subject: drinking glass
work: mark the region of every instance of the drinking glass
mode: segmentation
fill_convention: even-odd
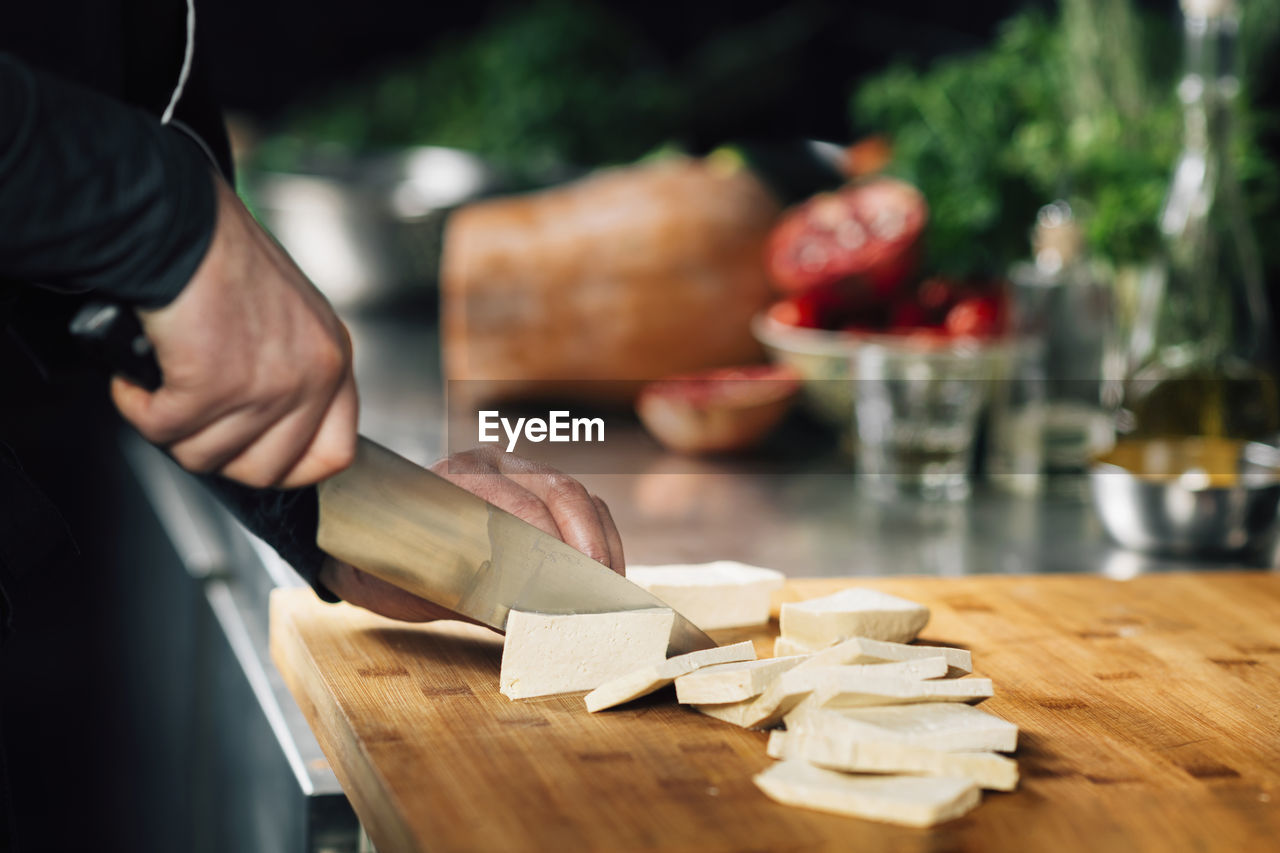
[[[912,336],[880,336],[860,342],[853,355],[854,413],[858,439],[856,458],[859,480],[872,494],[884,499],[915,497],[931,500],[958,500],[969,496],[977,425],[1000,367],[1003,347],[974,340],[923,339]]]

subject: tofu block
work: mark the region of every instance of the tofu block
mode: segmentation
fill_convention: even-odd
[[[833,653],[834,657],[846,656],[846,663],[865,663],[879,661],[896,661],[941,655],[945,657],[951,670],[950,675],[956,676],[972,672],[972,659],[969,650],[950,647],[895,643],[857,637],[826,646],[813,646],[780,636],[775,642],[774,651],[775,657],[802,655],[812,655],[842,646],[845,651]]]
[[[769,797],[781,803],[862,818],[918,827],[926,827],[961,816],[977,806],[981,797],[980,789],[969,779],[944,777],[851,775],[821,768],[802,761],[783,760],[754,777],[755,784]]]
[[[634,700],[669,685],[679,677],[695,671],[705,666],[743,661],[755,661],[754,644],[750,641],[744,641],[737,644],[692,652],[665,660],[604,683],[587,694],[584,698],[588,712],[595,712]]]
[[[769,745],[770,755],[783,759],[803,760],[824,768],[847,772],[939,776],[969,779],[982,788],[1004,791],[1016,789],[1019,776],[1016,761],[988,752],[950,752],[899,743],[850,739],[846,729],[827,733],[817,728],[805,731],[787,732],[776,731],[771,734]]]
[[[593,689],[608,681],[665,661],[675,613],[667,607],[623,612],[561,615],[511,611],[507,623],[500,674],[500,691],[511,699],[525,698]]]
[[[781,572],[730,561],[719,561],[704,564],[688,565],[632,566],[627,567],[627,578],[652,593],[703,630],[757,625],[769,622],[771,592],[783,586],[784,576]]]
[[[781,608],[780,628],[782,636],[812,646],[822,647],[852,637],[861,637],[904,644],[914,639],[928,622],[930,612],[926,606],[875,590],[862,588],[849,588],[830,595],[801,602],[784,603]]]
[[[933,677],[945,673],[947,668],[944,658],[938,657],[913,661],[841,666],[810,666],[818,658],[812,657],[779,676],[758,698],[728,705],[695,705],[696,709],[710,716],[747,728],[766,728],[779,724],[786,714],[817,691],[833,691],[841,695],[855,690],[864,682],[878,683],[891,680]]]
[[[973,677],[951,680],[924,680],[899,676],[895,677],[883,676],[825,684],[815,689],[804,701],[813,707],[844,708],[936,702],[956,702],[979,701],[994,695],[991,679]]]
[[[819,730],[829,735],[856,741],[890,742],[944,751],[987,751],[1010,752],[1016,750],[1018,729],[1016,725],[970,705],[955,702],[839,709],[799,707],[785,717],[788,732]]]
[[[772,681],[804,660],[807,656],[797,656],[747,661],[706,667],[679,677],[675,681],[678,702],[685,704],[721,704],[745,701],[762,694]]]

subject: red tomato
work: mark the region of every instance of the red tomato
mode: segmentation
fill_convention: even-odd
[[[864,313],[869,309],[868,296],[856,283],[842,281],[831,285],[815,287],[796,294],[775,304],[768,309],[769,316],[776,321],[787,325],[817,329],[835,329],[847,322],[850,317]]]
[[[959,290],[958,283],[946,278],[932,277],[922,282],[917,291],[917,300],[920,305],[931,312],[942,312],[949,308],[955,299]]]
[[[890,316],[889,330],[893,332],[916,329],[930,325],[928,313],[925,308],[915,302],[903,302],[894,307]]]
[[[1001,334],[1004,330],[1004,320],[1003,301],[996,295],[966,297],[954,305],[946,315],[945,328],[949,334],[959,337],[989,337]]]
[[[837,192],[820,194],[785,214],[770,236],[766,259],[773,280],[784,292],[799,292],[852,279],[881,296],[895,291],[910,275],[915,266],[917,246],[928,216],[926,201],[914,187],[891,178],[878,178],[867,182],[852,184]]]

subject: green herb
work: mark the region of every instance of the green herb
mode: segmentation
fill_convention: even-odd
[[[990,49],[969,55],[945,58],[924,71],[899,65],[865,82],[855,93],[851,105],[856,123],[889,133],[895,148],[894,172],[919,186],[932,206],[928,241],[931,266],[942,273],[959,276],[1002,274],[1010,262],[1028,254],[1028,234],[1038,207],[1060,197],[1070,201],[1084,225],[1087,243],[1095,256],[1120,264],[1146,261],[1157,246],[1156,222],[1182,138],[1181,112],[1174,96],[1179,38],[1172,19],[1138,17],[1127,0],[1063,0],[1055,19],[1033,9],[1006,21]],[[1256,213],[1275,208],[1276,169],[1260,152],[1251,129],[1262,117],[1245,113],[1239,164]],[[1252,57],[1261,55],[1260,43],[1275,43],[1261,35],[1252,45]],[[1280,0],[1260,0],[1279,8]]]
[[[438,46],[426,57],[408,62],[312,102],[291,113],[282,124],[288,130],[270,141],[260,165],[287,169],[302,150],[327,145],[356,152],[420,145],[438,145],[467,149],[505,167],[525,173],[628,161],[663,143],[677,129],[683,105],[679,88],[647,51],[641,39],[597,4],[560,0],[517,5],[473,36]]]

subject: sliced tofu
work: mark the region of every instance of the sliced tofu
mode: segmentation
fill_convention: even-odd
[[[787,739],[789,732],[781,729],[776,729],[771,731],[766,744],[766,753],[769,757],[779,760],[785,759]]]
[[[848,588],[827,596],[800,602],[784,603],[781,608],[780,629],[783,637],[811,646],[823,647],[850,637],[862,637],[891,642],[906,643],[914,639],[927,623],[930,615],[928,608],[920,604],[875,590],[863,588]]]
[[[854,741],[890,742],[945,751],[987,751],[1010,752],[1016,750],[1018,729],[1016,725],[970,705],[958,703],[933,703],[908,705],[839,709],[798,707],[784,718],[789,732],[817,730]]]
[[[921,680],[916,678],[883,676],[828,683],[817,688],[804,700],[810,707],[835,708],[849,708],[934,702],[976,702],[994,695],[991,679],[970,677],[952,680]]]
[[[988,752],[950,752],[886,741],[851,740],[847,730],[837,729],[829,734],[819,729],[793,732],[773,731],[768,746],[770,755],[776,758],[802,760],[828,769],[846,772],[920,775],[966,778],[983,788],[1010,792],[1016,787],[1019,777],[1016,761]]]
[[[960,778],[909,776],[856,776],[820,768],[803,761],[783,760],[754,777],[755,784],[767,795],[780,803],[874,820],[919,827],[929,826],[961,816],[977,806],[981,797],[980,789],[971,780]]]
[[[939,655],[945,657],[952,672],[956,676],[972,672],[972,657],[968,650],[950,647],[880,641],[863,637],[853,637],[831,645],[817,647],[780,637],[775,642],[774,650],[776,658],[786,652],[787,656],[806,655],[812,656],[821,653],[828,653],[826,660],[830,663],[864,663],[908,660]]]
[[[771,592],[783,586],[784,576],[781,572],[731,561],[719,561],[710,563],[691,565],[627,566],[627,578],[648,590],[704,630],[765,624],[769,621]]]
[[[675,681],[678,702],[685,704],[722,704],[746,701],[759,695],[779,676],[805,660],[807,656],[773,658],[709,666],[679,677]]]
[[[774,656],[779,658],[784,657],[810,655],[829,646],[813,646],[782,636],[775,638],[774,647]]]
[[[588,712],[595,712],[634,700],[669,685],[679,677],[711,665],[755,660],[754,644],[750,641],[744,641],[737,644],[692,652],[665,660],[604,683],[586,695],[584,699]]]
[[[747,728],[766,728],[779,724],[785,715],[816,691],[832,691],[841,695],[857,690],[860,684],[868,681],[873,685],[888,681],[937,677],[947,671],[945,659],[938,657],[913,661],[839,666],[812,666],[817,656],[810,658],[781,675],[758,698],[737,703],[695,705],[696,709],[705,714]]]
[[[511,699],[515,699],[595,689],[605,682],[664,662],[675,614],[668,608],[651,608],[643,610],[597,614],[559,615],[511,611],[507,625],[500,674],[500,691]]]

